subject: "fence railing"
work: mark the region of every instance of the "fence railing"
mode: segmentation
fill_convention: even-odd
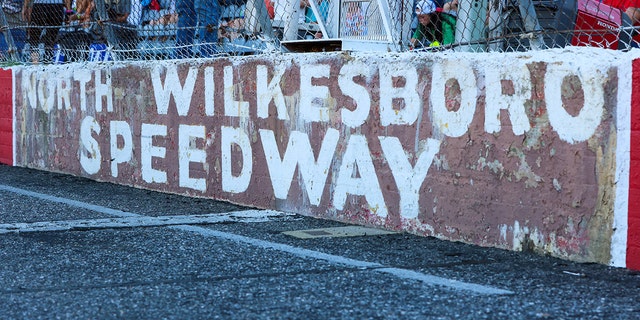
[[[570,46],[593,46],[619,50],[637,47],[635,25],[640,19],[640,9],[636,18],[631,10],[610,6],[607,0],[72,0],[3,0],[0,15],[3,35],[0,39],[0,61],[7,63],[63,63],[77,61],[143,60],[254,54],[269,51],[318,51],[322,50],[399,51],[523,51]]]

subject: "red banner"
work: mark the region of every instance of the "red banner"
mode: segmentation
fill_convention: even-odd
[[[0,163],[12,165],[13,163],[13,117],[12,72],[9,68],[8,70],[0,70]]]

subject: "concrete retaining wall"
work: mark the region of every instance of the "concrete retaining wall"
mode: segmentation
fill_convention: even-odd
[[[573,260],[640,268],[640,151],[637,144],[640,139],[640,62],[638,53],[582,48],[522,54],[349,54],[343,53],[253,56],[189,62],[159,61],[135,64],[94,64],[12,68],[0,82],[0,120],[14,107],[13,124],[0,123],[0,162],[66,173],[137,187],[222,200],[262,208],[269,208],[482,245],[518,250],[533,250]],[[1,102],[9,93],[13,75],[13,105]],[[13,128],[13,146],[6,146],[9,128]]]

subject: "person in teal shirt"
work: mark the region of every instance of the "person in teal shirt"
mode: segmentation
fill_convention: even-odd
[[[442,11],[440,15],[441,21],[442,34],[443,38],[442,44],[445,45],[451,44],[455,42],[455,37],[457,16],[458,4],[458,0],[452,0],[444,4]]]
[[[321,1],[317,1],[318,5],[318,9],[322,17],[322,21],[326,23],[329,9],[328,1],[324,0],[319,0]],[[305,1],[301,1],[301,3],[307,3],[305,10],[305,22],[310,23],[317,23],[318,21],[309,4],[308,5],[308,1],[304,0]]]

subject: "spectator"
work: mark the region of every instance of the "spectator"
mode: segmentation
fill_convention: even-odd
[[[442,12],[448,14],[452,15],[457,17],[458,5],[458,0],[452,0],[447,2],[443,5],[443,7]]]
[[[69,21],[72,25],[75,22],[79,24],[85,28],[88,28],[91,17],[92,12],[95,7],[95,3],[91,0],[76,0],[76,13],[68,16]]]
[[[633,26],[640,27],[640,0],[602,0],[602,3],[621,10],[629,16],[631,20]],[[640,40],[640,35],[637,30],[632,33],[633,40],[632,46],[638,47]]]
[[[603,0],[602,2],[607,5],[621,10],[627,14],[631,19],[633,25],[636,26],[640,25],[640,0]]]
[[[107,22],[111,25],[115,39],[108,39],[116,42],[111,45],[124,51],[120,57],[126,59],[135,59],[137,56],[136,50],[138,42],[137,26],[129,23],[129,19],[132,11],[132,0],[105,0],[104,3],[106,12],[109,20]]]
[[[275,17],[275,2],[272,0],[264,0],[264,1],[267,11],[269,18],[273,20]]]
[[[219,38],[226,38],[231,41],[242,37],[245,27],[245,19],[241,17],[233,18],[229,20],[225,19],[221,22],[219,32]]]
[[[166,26],[172,24],[177,24],[178,19],[178,15],[176,12],[176,0],[161,1],[155,0],[143,0],[138,8],[140,8],[140,19],[143,20],[142,25],[149,25]]]
[[[442,39],[442,35],[441,24],[438,16],[436,4],[431,0],[419,0],[415,7],[415,11],[418,21],[418,25],[410,41],[411,48],[426,47],[432,47],[439,46]]]
[[[1,2],[3,11],[9,27],[25,26],[26,24],[24,20],[23,21],[22,11],[24,3],[22,0],[2,0]]]
[[[132,6],[131,0],[104,0],[105,8],[109,18],[110,22],[121,23],[128,23],[127,20],[131,12]]]
[[[30,24],[27,33],[27,42],[33,50],[41,43],[44,45],[44,51],[47,53],[52,53],[59,29],[62,25],[64,21],[64,15],[66,10],[71,8],[71,0],[25,0],[23,4],[22,13],[23,20]],[[32,52],[32,61],[37,62],[40,58],[38,52]],[[43,28],[45,32],[43,36]]]
[[[93,40],[90,32],[92,16],[95,4],[92,0],[75,0],[72,5],[76,10],[66,10],[66,15],[70,28],[61,29],[56,40],[57,50],[54,50],[54,62],[58,63],[76,61],[87,61],[86,51],[90,46]]]
[[[23,0],[2,0],[2,9],[6,18],[9,30],[14,42],[15,48],[18,52],[20,52],[26,40],[26,23],[23,19],[22,14],[23,4]],[[15,52],[9,52],[9,47],[6,37],[0,37],[0,47],[4,51],[3,54],[11,54]]]
[[[300,0],[300,8],[305,11],[301,12],[299,23],[318,24],[318,20],[311,6],[310,1],[316,1],[317,8],[321,16],[323,22],[326,22],[327,17],[329,9],[328,2],[325,0]],[[323,36],[321,32],[319,31],[314,32],[313,35],[306,34],[311,32],[311,30],[306,30],[302,36],[302,38],[309,39],[321,39]]]
[[[172,24],[176,24],[178,21],[178,15],[175,13],[168,13],[154,20],[151,20],[147,23],[150,25],[159,25],[164,26]]]
[[[443,45],[447,45],[451,44],[455,42],[455,37],[457,17],[458,4],[458,0],[452,0],[443,4],[442,13],[440,14],[441,22],[442,34],[443,38],[442,43]]]
[[[218,32],[218,28],[220,17],[220,5],[218,0],[177,0],[176,6],[176,10],[178,14],[178,30],[176,35],[177,55],[178,58],[188,58],[193,57],[193,52],[192,47],[194,40],[195,32],[197,32],[201,43],[200,48],[200,55],[204,57],[210,57],[217,53]]]
[[[315,23],[319,22],[313,11],[309,2],[313,0],[301,0],[301,9],[304,5],[305,11],[305,17],[304,22],[309,23]],[[326,22],[327,16],[328,16],[329,6],[328,2],[325,0],[316,0],[318,10],[322,18],[322,20]]]

